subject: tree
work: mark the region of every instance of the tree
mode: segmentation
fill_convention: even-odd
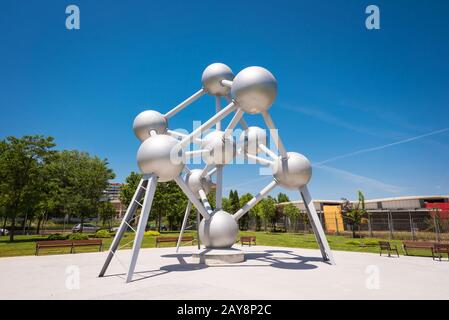
[[[265,223],[265,231],[267,223],[271,223],[272,225],[272,230],[276,229],[275,228],[276,208],[276,203],[273,198],[269,197],[266,198],[261,200],[260,201],[257,205],[256,204],[258,214],[262,219]]]
[[[90,156],[88,153],[76,151],[62,151],[57,153],[49,166],[50,173],[55,179],[56,186],[55,197],[56,201],[55,209],[65,215],[74,215],[79,216],[83,225],[86,218],[96,216],[101,202],[105,198],[103,193],[107,186],[110,179],[114,179],[115,175],[109,167],[106,159],[101,159],[95,156]]]
[[[37,179],[40,170],[48,157],[53,153],[52,149],[55,145],[52,137],[46,137],[39,135],[33,136],[25,136],[21,138],[12,137],[8,137],[1,143],[0,166],[0,193],[5,195],[3,199],[5,208],[11,220],[10,241],[13,241],[16,227],[16,220],[19,214],[30,207],[30,203],[28,197],[34,192],[33,187],[35,186],[34,179]]]
[[[279,193],[277,197],[277,202],[280,203],[290,202],[290,200],[288,196],[284,193]]]
[[[126,178],[125,183],[121,188],[120,191],[119,198],[122,204],[123,204],[128,207],[132,199],[140,181],[142,177],[142,175],[132,171],[128,177]]]
[[[239,219],[239,228],[242,230],[247,230],[249,226],[249,222],[250,218],[255,216],[257,220],[257,213],[254,212],[254,207],[250,209],[250,211]],[[248,193],[244,193],[240,198],[239,201],[239,205],[240,209],[242,207],[249,201],[253,198],[252,194]],[[256,220],[256,224],[257,226],[257,222]]]
[[[298,207],[291,203],[287,204],[288,205],[283,206],[283,214],[289,218],[289,219],[295,227],[295,231],[296,231],[297,221],[300,216],[300,211]]]
[[[360,224],[366,220],[365,217],[366,213],[365,206],[365,199],[363,193],[359,189],[358,194],[358,201],[355,205],[348,200],[342,197],[343,202],[342,207],[342,211],[344,219],[346,220],[351,227],[352,231],[352,237],[355,238],[357,237],[356,233],[356,229],[360,226]]]
[[[102,220],[102,224],[105,225],[107,221],[109,225],[109,228],[112,228],[112,220],[116,213],[116,211],[112,203],[108,201],[105,201],[100,203],[98,210],[99,215]]]
[[[240,208],[240,202],[237,190],[231,190],[229,196],[230,204],[230,208],[231,206],[229,213],[233,214],[239,210]]]

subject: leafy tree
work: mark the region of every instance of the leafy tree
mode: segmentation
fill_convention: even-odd
[[[279,193],[277,197],[277,202],[280,203],[290,202],[290,200],[288,196],[284,193]]]
[[[100,204],[104,196],[103,192],[106,188],[109,180],[116,176],[108,166],[107,159],[101,159],[95,156],[91,157],[88,153],[76,151],[63,151],[57,153],[50,165],[49,168],[55,178],[55,182],[57,186],[55,194],[56,210],[66,215],[75,215],[81,218],[81,223],[84,223],[85,219],[97,215]]]
[[[300,211],[298,207],[291,203],[287,204],[288,205],[283,206],[283,214],[288,217],[295,227],[295,231],[296,231],[297,221],[300,216]]]
[[[130,203],[135,192],[142,177],[142,175],[135,172],[131,172],[129,176],[126,178],[125,183],[121,188],[120,191],[119,198],[122,204],[126,205],[124,206],[129,206]]]
[[[240,209],[240,202],[237,190],[231,190],[229,196],[230,203],[231,209],[230,213],[232,214],[234,213]]]
[[[99,215],[102,220],[102,224],[105,225],[107,221],[110,229],[112,226],[112,220],[116,213],[115,209],[112,203],[108,201],[105,201],[100,203],[98,210]]]
[[[267,223],[271,223],[272,225],[272,230],[276,229],[275,228],[276,216],[276,203],[273,198],[269,197],[263,199],[256,205],[256,209],[259,215],[265,223],[265,231]]]
[[[11,220],[10,241],[13,241],[16,227],[16,220],[19,214],[30,208],[30,200],[28,197],[34,193],[35,181],[39,175],[39,171],[49,156],[53,153],[52,149],[55,145],[52,137],[46,137],[39,135],[33,136],[23,136],[22,138],[8,137],[1,143],[0,164],[0,192],[3,196],[4,206],[9,215]]]
[[[255,216],[257,220],[257,214],[256,212],[255,214],[254,206],[249,212],[239,219],[239,226],[241,230],[247,230],[248,228],[250,217],[254,217]],[[253,198],[253,195],[249,193],[245,193],[240,197],[239,202],[239,208],[243,207],[247,202]],[[257,223],[257,221],[256,220],[256,225]]]
[[[360,226],[360,224],[366,220],[365,217],[366,213],[365,206],[365,199],[363,193],[359,189],[358,194],[358,201],[355,205],[345,198],[341,199],[345,202],[342,205],[342,211],[344,219],[350,224],[352,231],[352,237],[355,238],[357,237],[356,233],[356,229]]]

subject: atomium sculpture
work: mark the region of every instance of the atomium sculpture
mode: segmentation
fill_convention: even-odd
[[[324,260],[334,265],[333,256],[306,184],[311,180],[312,169],[309,160],[301,154],[287,151],[277,133],[273,120],[268,112],[277,95],[277,82],[274,76],[266,69],[254,66],[243,69],[235,76],[229,67],[221,63],[215,63],[208,66],[202,74],[202,88],[184,101],[165,114],[152,110],[143,111],[134,119],[133,130],[142,143],[137,153],[137,163],[143,175],[109,250],[107,257],[99,276],[103,276],[116,252],[126,229],[130,228],[135,231],[131,260],[127,272],[127,283],[132,279],[156,188],[157,182],[175,181],[189,200],[185,213],[177,246],[178,250],[191,208],[193,203],[197,210],[197,224],[200,241],[207,248],[230,248],[235,243],[238,232],[238,220],[277,186],[298,190],[303,200],[313,230]],[[239,210],[232,215],[222,210],[222,193],[223,167],[234,159],[238,153],[261,164],[272,168],[273,180]],[[215,96],[216,114],[189,134],[183,134],[168,129],[168,120],[205,94]],[[267,147],[267,135],[264,129],[253,126],[249,127],[243,117],[244,113],[252,115],[261,114],[266,125],[269,129],[279,154],[275,153]],[[204,169],[191,170],[185,165],[188,156],[201,156],[206,165]],[[206,195],[213,186],[212,176],[216,174],[216,207],[212,208],[207,199]],[[240,137],[238,149],[232,135],[233,129],[240,123],[244,130]],[[221,129],[221,121],[230,114],[234,114],[225,130]],[[141,209],[136,230],[131,226],[133,220],[137,219],[136,212],[140,205]],[[200,150],[185,151],[192,143],[200,145]],[[227,107],[221,108],[222,97],[228,101]],[[215,130],[202,137],[202,134],[214,126]],[[264,153],[268,158],[258,156]]]

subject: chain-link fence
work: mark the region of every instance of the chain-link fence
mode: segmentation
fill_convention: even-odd
[[[425,209],[419,210],[370,210],[364,218],[362,223],[357,226],[355,231],[357,236],[387,239],[410,240],[418,240],[449,241],[449,219],[443,219],[437,212]],[[251,217],[247,220],[246,227],[250,230],[259,230],[301,233],[311,233],[312,231],[305,212],[302,212],[297,219],[291,219],[283,215],[279,216],[275,221],[263,221],[259,218]],[[332,224],[338,228],[329,229],[325,220],[323,212],[317,212],[324,229],[327,234],[340,235],[348,235],[352,234],[352,226],[344,217],[342,227],[339,228],[337,223]]]

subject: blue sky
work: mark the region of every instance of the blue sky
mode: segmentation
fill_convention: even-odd
[[[360,188],[368,198],[424,194],[449,194],[449,188],[449,25],[447,1],[281,1],[86,1],[8,1],[2,1],[0,13],[0,136],[34,134],[53,135],[60,149],[79,149],[108,159],[117,176],[117,181],[122,181],[131,170],[137,170],[135,157],[139,144],[132,131],[132,121],[141,110],[154,109],[165,112],[199,89],[202,70],[210,63],[221,62],[228,64],[236,72],[247,66],[258,65],[269,68],[279,81],[279,95],[270,111],[288,150],[304,153],[316,165],[310,188],[313,197],[323,199],[354,198]],[[260,177],[256,166],[226,166],[225,173],[225,192],[236,187],[242,192],[256,192],[269,182],[269,177]],[[169,121],[171,128],[192,128],[192,120],[206,120],[214,113],[213,98],[205,97]],[[81,13],[81,30],[65,30],[65,7],[72,3],[79,6]],[[365,29],[365,7],[374,3],[380,7],[381,30]],[[246,116],[247,123],[260,124],[259,116]],[[292,199],[298,196],[295,192],[287,191]]]

